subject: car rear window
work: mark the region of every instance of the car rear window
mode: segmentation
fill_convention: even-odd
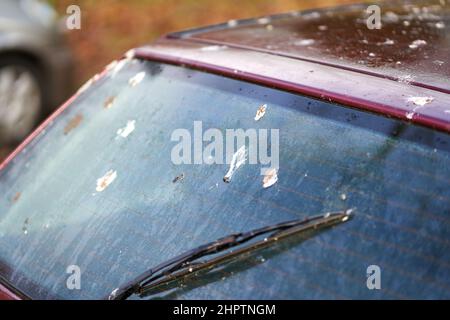
[[[337,210],[354,209],[354,219],[306,239],[293,239],[236,260],[220,269],[179,282],[167,291],[157,293],[146,298],[280,299],[385,298],[450,298],[450,187],[449,135],[436,131],[315,99],[181,67],[128,58],[110,67],[105,75],[83,90],[67,109],[29,144],[0,174],[0,274],[3,279],[33,298],[98,299],[107,297],[114,289],[150,268],[182,252],[227,235],[285,221]],[[279,156],[277,176],[265,187],[261,170],[266,164],[246,162],[237,169],[228,183],[223,182],[231,163],[208,163],[208,157],[195,158],[197,148],[205,154],[206,141],[183,154],[191,163],[178,163],[174,158],[178,132],[190,133],[193,142],[200,123],[203,135],[209,128],[225,135],[228,129],[254,130],[262,142],[257,145],[274,160]],[[375,265],[381,270],[381,289],[368,289],[367,272]],[[80,270],[80,288],[74,288],[69,284],[74,266]]]

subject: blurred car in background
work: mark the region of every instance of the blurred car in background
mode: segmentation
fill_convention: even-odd
[[[25,136],[61,102],[66,99],[71,87],[71,75],[72,58],[69,50],[64,43],[56,12],[45,2],[34,0],[1,0],[0,5],[0,147],[20,142]]]

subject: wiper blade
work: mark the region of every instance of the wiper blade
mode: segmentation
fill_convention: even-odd
[[[304,219],[294,220],[264,227],[243,233],[238,233],[230,235],[188,251],[165,262],[147,271],[128,283],[114,290],[109,297],[110,300],[119,300],[126,299],[134,294],[142,294],[151,289],[161,285],[181,278],[188,274],[191,274],[202,269],[210,268],[236,256],[268,246],[279,240],[290,236],[333,226],[346,221],[351,217],[352,209],[347,211],[333,212],[314,216]],[[269,235],[261,240],[234,251],[230,250],[221,256],[213,258],[205,262],[195,262],[199,259],[203,257],[220,253],[230,249],[238,247],[256,238]]]

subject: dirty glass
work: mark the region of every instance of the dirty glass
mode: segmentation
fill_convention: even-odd
[[[296,238],[241,258],[207,274],[201,274],[171,286],[169,291],[153,293],[145,298],[233,299],[450,298],[450,187],[449,135],[429,129],[307,97],[184,68],[145,61],[130,60],[112,67],[107,74],[81,93],[68,108],[0,173],[0,273],[2,278],[33,298],[98,299],[107,297],[112,290],[153,266],[189,249],[233,233],[326,212],[354,208],[354,219],[307,238]],[[204,129],[279,129],[279,162],[278,181],[269,188],[263,188],[260,165],[246,163],[237,169],[229,183],[222,181],[229,168],[228,164],[174,164],[170,155],[177,142],[170,140],[175,129],[183,128],[193,133],[194,121],[201,121]],[[368,289],[367,272],[373,264],[380,269],[381,289]],[[77,266],[80,272],[80,289],[72,286]],[[256,111],[265,104],[267,109],[261,118],[255,122]]]

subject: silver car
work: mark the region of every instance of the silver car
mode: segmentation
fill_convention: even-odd
[[[0,0],[0,146],[20,141],[45,117],[61,102],[66,98],[71,88],[71,81],[70,77],[72,62],[71,54],[65,45],[62,35],[62,30],[55,11],[45,2],[34,0]]]

